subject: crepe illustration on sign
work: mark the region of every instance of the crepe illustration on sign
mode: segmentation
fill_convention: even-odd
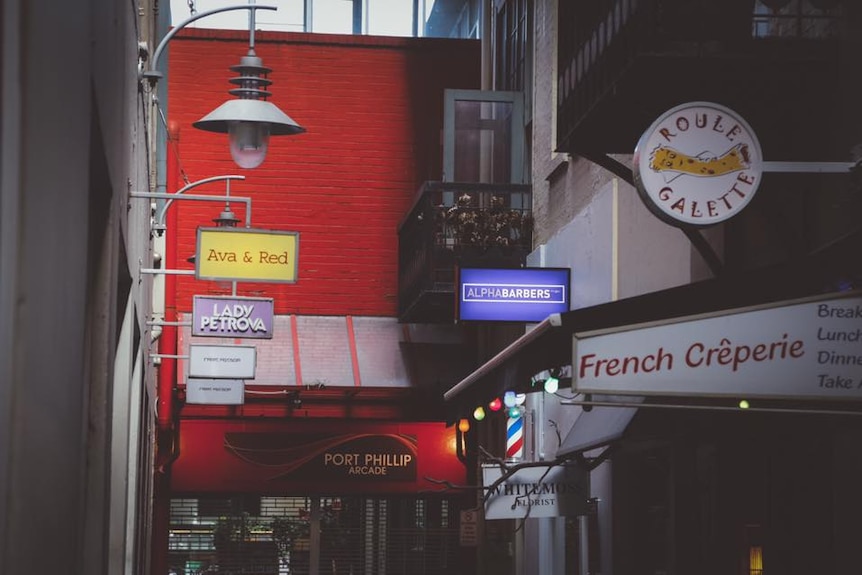
[[[717,157],[709,152],[703,152],[694,157],[670,147],[661,145],[654,149],[650,156],[650,167],[653,171],[663,173],[667,183],[683,175],[689,175],[699,177],[717,177],[748,169],[751,161],[748,146],[744,144],[738,144]]]

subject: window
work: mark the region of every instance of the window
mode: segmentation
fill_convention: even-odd
[[[754,7],[754,16],[752,33],[755,38],[782,37],[821,38],[836,36],[840,33],[839,23],[842,17],[842,4],[836,0],[756,0]]]
[[[495,38],[496,42],[495,57],[495,88],[501,90],[524,91],[526,87],[527,77],[527,56],[530,25],[529,17],[530,11],[530,0],[503,0],[498,4],[495,20]]]
[[[523,97],[521,92],[498,91],[446,90],[444,108],[444,181],[450,182],[507,184],[512,183],[524,183],[524,164]]]
[[[763,575],[763,550],[761,546],[751,546],[749,549],[749,562],[748,575]]]
[[[428,35],[442,37],[468,37],[476,32],[478,21],[478,10],[472,10],[475,0],[355,0],[280,0],[277,10],[258,10],[255,17],[255,29],[268,31],[374,35],[385,36],[412,37]],[[247,11],[235,10],[215,14],[193,23],[189,27],[243,30],[248,30],[249,19]],[[176,25],[188,18],[193,11],[198,12],[237,4],[229,0],[171,0],[172,25]]]
[[[749,524],[744,526],[744,534],[745,548],[743,552],[748,554],[743,560],[746,567],[743,571],[743,575],[764,575],[764,555],[762,526],[757,524]]]

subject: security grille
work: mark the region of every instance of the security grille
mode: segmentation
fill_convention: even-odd
[[[172,500],[169,551],[171,571],[175,575],[221,574],[228,575],[409,575],[438,574],[456,567],[459,547],[457,517],[459,510],[450,499],[442,497],[408,498],[318,497],[263,497],[237,496],[232,498],[184,498]]]

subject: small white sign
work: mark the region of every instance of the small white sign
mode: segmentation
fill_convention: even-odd
[[[255,375],[256,359],[256,348],[252,346],[234,346],[196,345],[192,344],[190,348],[189,357],[189,378],[196,378],[253,379]]]
[[[236,405],[244,404],[244,384],[243,380],[223,379],[207,379],[189,378],[186,387],[186,403],[191,404]]]
[[[479,514],[478,509],[471,509],[467,510],[461,510],[460,515],[459,541],[461,547],[474,547],[478,545],[479,535],[478,537],[479,527]]]
[[[573,348],[573,388],[582,393],[626,393],[642,395],[658,394],[663,395],[841,399],[862,397],[862,291],[821,297],[679,319],[667,323],[631,326],[615,331],[575,334]]]
[[[589,483],[589,471],[581,466],[574,464],[520,468],[504,481],[491,488],[502,475],[502,471],[498,465],[483,465],[483,484],[486,490],[492,489],[485,500],[485,519],[515,519],[586,515],[590,490]]]

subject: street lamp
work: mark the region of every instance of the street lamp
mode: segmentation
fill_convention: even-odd
[[[292,135],[306,131],[274,104],[265,100],[272,94],[264,88],[273,83],[265,77],[272,70],[263,66],[262,59],[255,54],[253,46],[253,27],[249,51],[231,70],[241,75],[228,81],[240,87],[228,91],[239,98],[227,101],[192,125],[196,128],[208,131],[229,134],[230,153],[237,165],[243,168],[254,168],[260,165],[266,156],[270,135]]]
[[[266,98],[272,95],[266,88],[273,83],[266,77],[272,70],[264,66],[254,49],[255,15],[257,9],[276,10],[274,6],[255,5],[253,0],[246,5],[223,7],[195,14],[174,27],[161,41],[154,54],[150,69],[142,74],[154,85],[163,75],[156,68],[159,57],[170,39],[180,30],[192,22],[219,12],[242,9],[249,9],[249,48],[247,54],[240,59],[240,63],[229,68],[240,75],[228,81],[238,87],[227,91],[238,98],[226,102],[193,124],[196,128],[207,131],[228,134],[231,156],[240,168],[255,168],[263,162],[266,156],[270,136],[302,134],[306,130]]]
[[[265,157],[270,136],[296,134],[306,131],[267,99],[271,94],[265,88],[272,83],[265,77],[271,70],[265,67],[254,51],[255,14],[257,9],[276,10],[275,6],[256,6],[253,0],[248,0],[248,4],[217,8],[193,14],[168,32],[159,43],[147,68],[142,67],[147,55],[147,45],[139,45],[140,79],[148,80],[154,103],[158,105],[155,86],[164,75],[158,69],[159,58],[171,39],[181,30],[194,21],[221,12],[244,9],[249,11],[249,25],[250,39],[248,52],[232,70],[239,72],[239,77],[230,81],[238,87],[228,92],[239,98],[227,102],[193,125],[201,129],[229,134],[231,156],[241,168],[253,168],[261,164]],[[178,454],[178,430],[176,424],[175,390],[177,383],[178,338],[177,334],[176,275],[192,275],[195,271],[174,269],[177,258],[177,241],[169,235],[170,241],[165,249],[164,269],[140,271],[166,274],[161,295],[163,320],[159,322],[161,329],[158,339],[158,353],[150,355],[159,362],[155,394],[157,410],[153,483],[153,500],[160,503],[152,524],[153,541],[162,549],[153,556],[153,572],[168,572],[167,553],[168,548],[170,487],[165,470],[169,469]],[[230,179],[243,179],[243,176],[220,176],[195,182],[172,194],[145,194],[151,198],[165,201],[156,215],[155,224],[173,233],[176,228],[175,222],[164,223],[165,212],[174,199],[192,199],[192,196],[180,196],[184,191],[205,182],[223,179],[227,181],[228,191],[223,199],[226,207],[215,221],[220,226],[235,226],[239,220],[230,208],[230,201],[238,201],[242,198],[231,198],[229,192]],[[167,181],[176,182],[178,158],[173,155],[168,156]],[[159,113],[169,133],[169,140],[178,138],[159,109]],[[246,198],[246,227],[250,227],[250,198]],[[214,200],[209,196],[198,196],[203,200]]]

